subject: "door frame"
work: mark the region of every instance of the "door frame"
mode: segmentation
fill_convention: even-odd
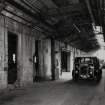
[[[7,39],[8,47],[9,47],[9,38],[8,40],[9,36],[10,35],[11,35],[15,36],[16,40],[16,53],[15,51],[16,55],[16,80],[15,79],[13,83],[9,83],[8,77],[9,77],[8,71],[7,73],[7,83],[10,84],[14,84],[15,83],[18,78],[18,72],[17,68],[18,64],[18,35],[13,32],[9,31],[7,33]],[[9,71],[9,62],[8,63],[8,69]],[[9,56],[8,56],[8,60],[9,60]],[[7,52],[8,54],[9,55],[9,52]],[[8,50],[7,49],[7,51],[8,51]],[[9,48],[8,48],[8,49],[9,49]]]

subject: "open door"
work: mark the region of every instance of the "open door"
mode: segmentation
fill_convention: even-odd
[[[67,52],[66,51],[62,51],[61,54],[61,66],[62,72],[67,72]]]
[[[70,53],[71,54],[69,51],[61,51],[61,69],[60,76],[59,74],[60,79],[66,80],[70,80],[71,78],[70,66],[71,62],[70,63],[71,57]]]
[[[10,32],[8,32],[8,84],[13,84],[17,79],[17,35],[14,34]]]
[[[36,82],[40,81],[40,77],[39,66],[39,40],[36,40],[35,43],[35,49],[34,62],[34,69],[33,74],[34,72],[33,76],[34,74],[33,80],[34,78],[34,82]]]

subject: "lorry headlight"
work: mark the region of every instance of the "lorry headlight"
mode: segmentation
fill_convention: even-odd
[[[94,69],[94,66],[90,66],[90,69]]]
[[[91,72],[90,70],[90,74],[93,74],[92,70]]]

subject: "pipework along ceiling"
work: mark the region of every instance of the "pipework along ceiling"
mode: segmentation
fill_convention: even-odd
[[[90,3],[90,0],[3,0],[6,2],[13,5],[17,8],[29,15],[33,17],[34,19],[38,21],[40,25],[38,25],[40,29],[41,28],[46,32],[47,32],[48,36],[56,39],[71,45],[77,48],[86,52],[99,49],[99,45],[95,36],[96,36],[93,29],[93,25],[94,21],[96,24],[96,18],[95,20],[96,13],[94,16],[94,13],[92,3]],[[33,29],[35,26],[35,24],[33,24]],[[95,1],[94,2],[95,4]]]

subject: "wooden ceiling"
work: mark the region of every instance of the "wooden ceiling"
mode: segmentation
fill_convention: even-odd
[[[75,46],[77,48],[87,52],[94,50],[99,48],[99,45],[96,38],[95,38],[96,36],[94,32],[92,24],[93,24],[94,21],[97,24],[99,24],[99,19],[101,18],[96,18],[97,16],[97,11],[96,13],[97,8],[95,6],[96,1],[99,1],[97,0],[5,0],[5,2],[7,2],[13,5],[17,8],[21,10],[27,14],[31,16],[39,22],[39,24],[38,26],[44,30],[46,32],[48,32],[49,37],[56,38],[54,39],[59,40],[71,45]],[[35,25],[36,24],[33,24],[33,29]],[[89,2],[86,2],[87,1]]]

